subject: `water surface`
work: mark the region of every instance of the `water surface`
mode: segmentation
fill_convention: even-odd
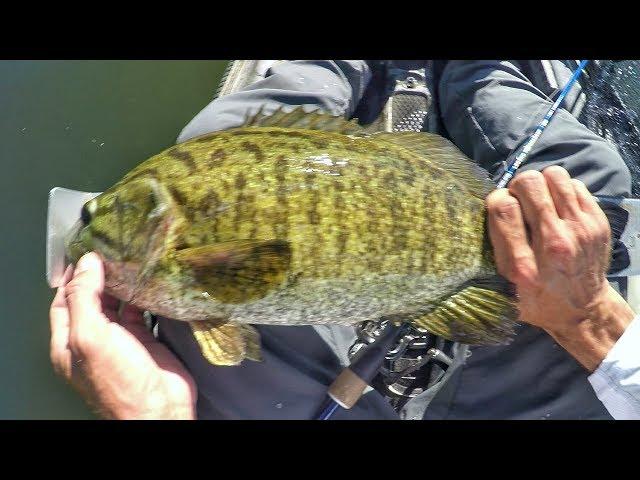
[[[140,162],[173,144],[181,128],[213,97],[227,61],[0,61],[0,182],[2,203],[0,207],[0,257],[2,261],[0,281],[0,378],[2,385],[0,396],[0,419],[80,419],[92,417],[77,395],[53,373],[49,360],[49,335],[48,310],[53,294],[45,281],[45,241],[47,196],[51,187],[58,186],[88,191],[102,191]]]

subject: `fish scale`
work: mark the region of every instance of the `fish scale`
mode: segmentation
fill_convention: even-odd
[[[215,330],[222,324],[279,324],[354,323],[388,317],[414,322],[451,338],[489,341],[504,340],[516,316],[503,280],[498,278],[486,250],[484,196],[493,187],[486,174],[447,141],[431,134],[370,134],[333,117],[296,111],[276,114],[267,127],[256,120],[248,126],[209,134],[173,147],[145,161],[88,205],[92,213],[89,225],[79,225],[69,244],[69,255],[76,258],[84,251],[95,249],[101,253],[113,288],[110,293],[152,312],[180,320],[211,322],[211,327],[194,330],[204,354],[214,363],[237,360],[239,348],[213,348],[217,343],[245,338],[247,351],[256,352],[247,328],[235,335]],[[500,312],[477,308],[477,292],[483,292]],[[115,203],[127,206],[127,214],[118,213]]]

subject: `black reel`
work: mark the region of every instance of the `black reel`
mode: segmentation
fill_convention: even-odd
[[[410,327],[405,335],[403,335],[389,351],[385,357],[384,363],[370,385],[384,395],[396,410],[401,409],[410,399],[419,395],[442,380],[448,368],[453,362],[451,354],[454,343],[429,333],[425,330],[418,328]],[[378,322],[372,321],[360,324],[356,327],[357,339],[350,349],[348,355],[351,360],[362,347],[374,342],[386,326],[386,321]]]

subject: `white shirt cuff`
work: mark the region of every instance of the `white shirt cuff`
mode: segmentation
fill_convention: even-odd
[[[597,396],[615,419],[640,419],[640,317],[636,316],[596,370],[588,378]]]

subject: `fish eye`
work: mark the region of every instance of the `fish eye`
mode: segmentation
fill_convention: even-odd
[[[95,203],[91,201],[84,204],[81,210],[81,218],[82,222],[85,226],[89,224],[91,222],[92,218],[92,214],[95,210]]]
[[[82,207],[81,212],[81,218],[82,222],[84,225],[88,225],[90,223],[91,219],[91,215],[88,209],[86,204]]]

